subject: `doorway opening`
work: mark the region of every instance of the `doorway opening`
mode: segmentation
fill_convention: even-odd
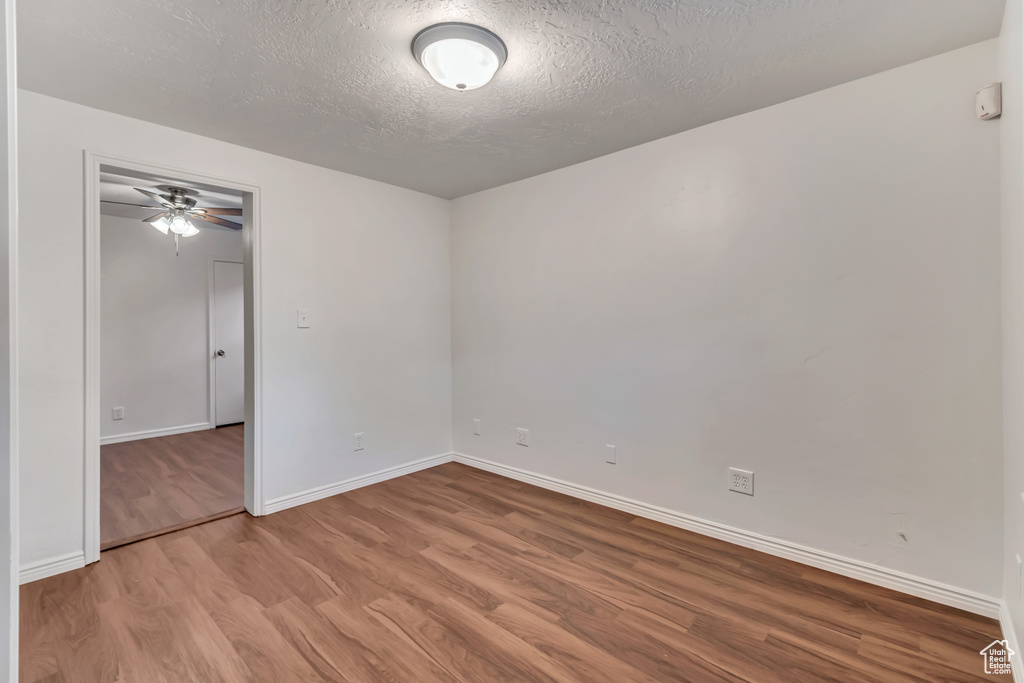
[[[86,484],[85,509],[86,562],[99,560],[100,551],[248,510],[251,514],[262,514],[259,496],[258,347],[258,188],[205,176],[86,154]]]

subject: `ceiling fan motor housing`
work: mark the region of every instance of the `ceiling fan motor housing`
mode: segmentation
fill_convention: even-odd
[[[162,196],[173,204],[178,208],[184,210],[190,210],[196,205],[197,200],[188,196],[189,191],[183,188],[172,187],[168,188],[169,194]]]

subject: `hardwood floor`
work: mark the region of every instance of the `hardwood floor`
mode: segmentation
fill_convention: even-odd
[[[101,546],[103,550],[193,524],[243,511],[243,424],[215,429],[101,446]]]
[[[1000,681],[983,674],[980,650],[1001,634],[994,621],[458,465],[449,464],[261,518],[239,515],[108,551],[98,564],[21,587],[21,678],[22,682],[343,681],[586,681],[616,683],[651,681],[794,683],[802,681]]]

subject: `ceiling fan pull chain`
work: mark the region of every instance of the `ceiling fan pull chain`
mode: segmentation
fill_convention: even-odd
[[[174,237],[176,254],[176,258],[179,254],[179,235],[175,232]]]

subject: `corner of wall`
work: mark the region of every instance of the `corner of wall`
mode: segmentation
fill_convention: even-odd
[[[1017,556],[1024,555],[1024,512],[1019,495],[1024,489],[1024,0],[1007,0],[999,43],[1000,80],[1003,84],[1003,114],[1000,122],[1001,236],[1002,353],[1003,403],[1002,409],[1003,457],[1003,561],[1001,625],[1005,637],[1018,655],[1013,661],[1015,680],[1024,681],[1024,655],[1018,647],[1015,624],[1024,619],[1024,604],[1019,593],[1020,571]]]

